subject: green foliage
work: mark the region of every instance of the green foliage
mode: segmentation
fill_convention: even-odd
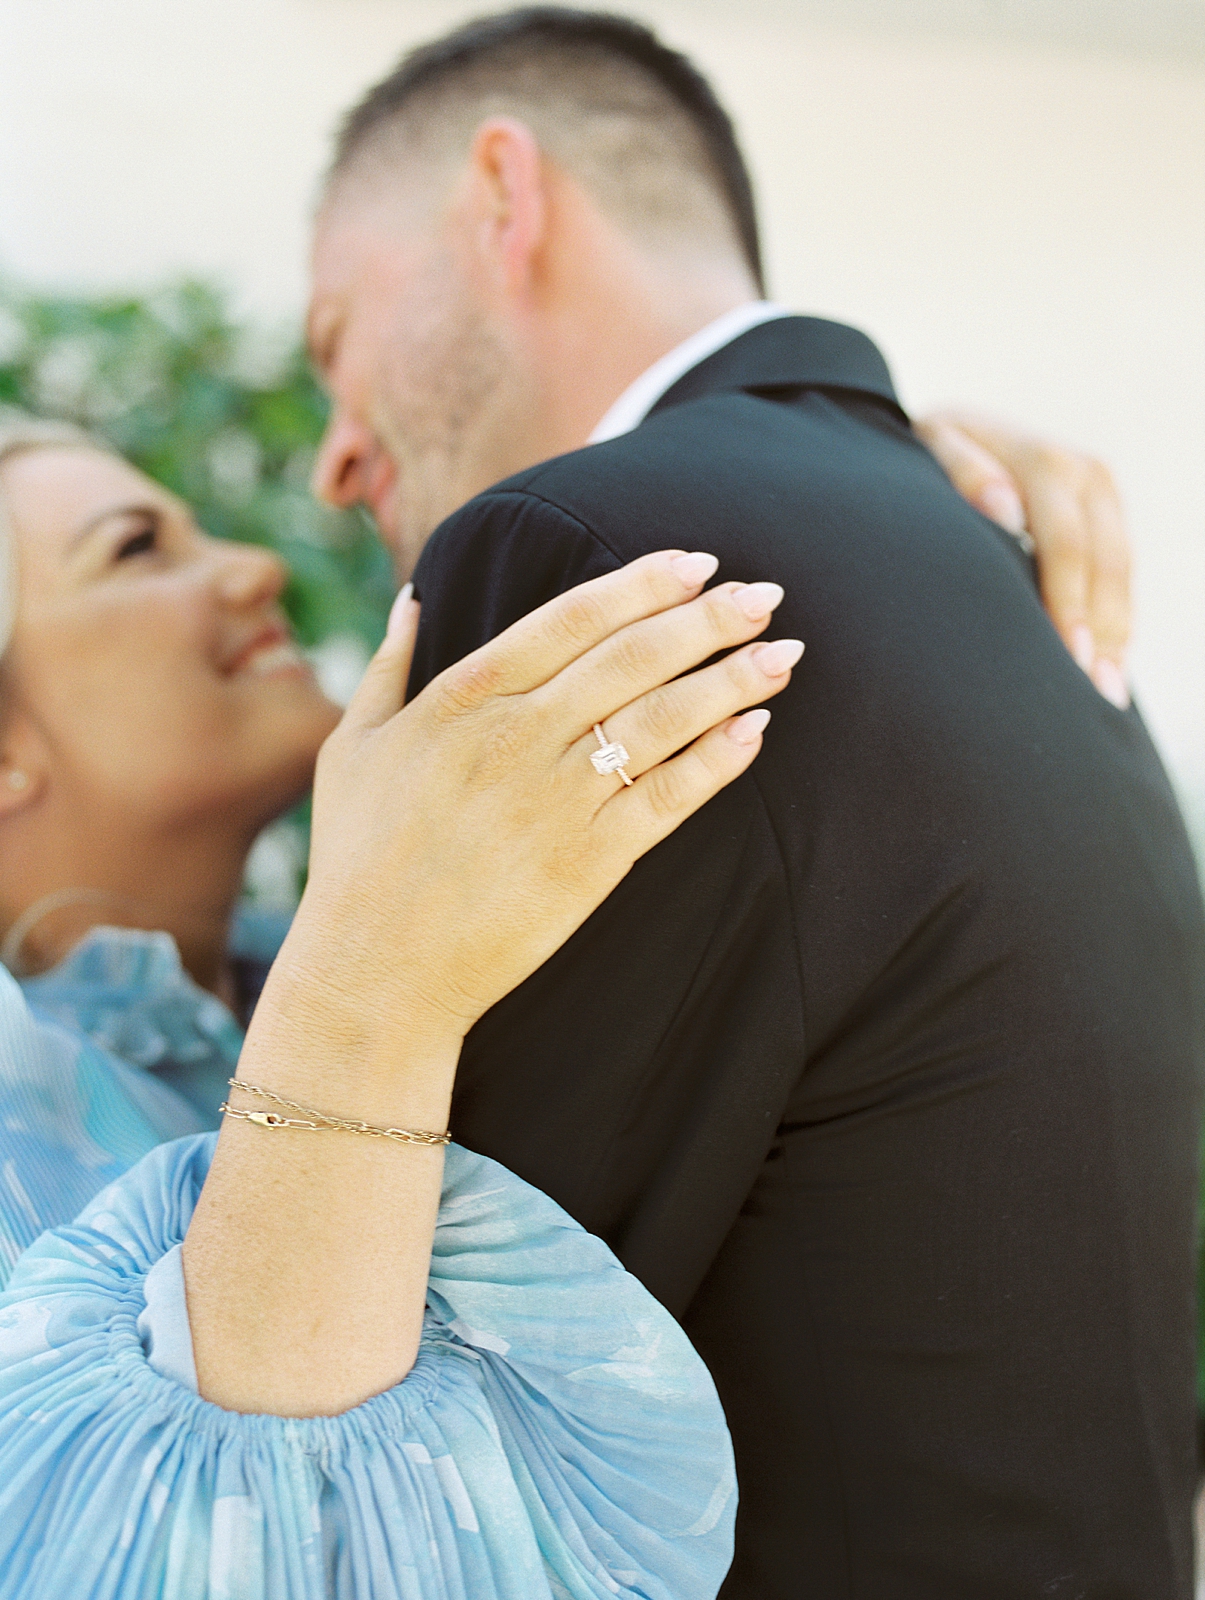
[[[381,639],[392,589],[389,564],[365,516],[323,509],[308,492],[309,472],[326,417],[326,403],[296,340],[272,340],[235,322],[216,289],[189,281],[145,298],[55,298],[0,291],[0,402],[80,423],[109,440],[119,452],[192,505],[204,527],[217,536],[266,544],[284,556],[293,574],[285,603],[303,644],[316,645],[334,635],[353,635],[371,650]]]

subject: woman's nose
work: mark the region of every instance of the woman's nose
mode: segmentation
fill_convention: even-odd
[[[365,498],[366,475],[379,448],[372,431],[337,409],[332,415],[323,436],[315,462],[311,482],[312,491],[316,497],[336,507],[349,508]]]
[[[288,581],[288,569],[280,557],[270,550],[254,545],[224,544],[221,551],[218,583],[223,600],[229,605],[244,608],[269,603],[279,598]]]

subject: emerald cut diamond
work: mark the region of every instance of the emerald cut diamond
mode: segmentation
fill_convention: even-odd
[[[597,773],[604,776],[621,770],[629,762],[630,757],[625,747],[617,743],[607,743],[589,756]]]

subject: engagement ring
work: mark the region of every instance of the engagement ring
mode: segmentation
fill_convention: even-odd
[[[591,753],[590,759],[597,773],[603,777],[616,772],[626,786],[632,786],[634,781],[624,769],[631,758],[623,745],[608,741],[600,724],[596,723],[592,728],[600,747],[598,751]]]

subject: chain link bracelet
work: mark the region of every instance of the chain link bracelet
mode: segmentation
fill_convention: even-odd
[[[303,1113],[306,1120],[284,1116],[272,1111],[248,1110],[232,1106],[227,1099],[220,1105],[219,1112],[266,1128],[292,1128],[316,1131],[339,1130],[391,1139],[397,1142],[430,1146],[446,1146],[451,1140],[450,1132],[435,1133],[427,1131],[377,1127],[358,1120],[345,1119],[327,1114],[288,1099],[260,1086],[232,1077],[228,1081],[229,1086],[261,1097],[290,1110]]]

